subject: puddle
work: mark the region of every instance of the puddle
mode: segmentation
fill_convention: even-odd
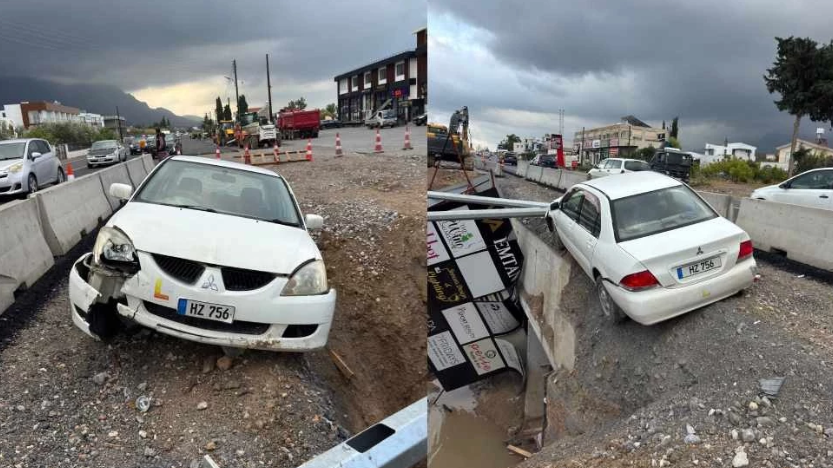
[[[467,466],[482,468],[507,468],[515,466],[523,461],[522,457],[514,455],[506,450],[507,440],[510,437],[506,428],[477,413],[478,403],[483,403],[483,393],[467,387],[443,394],[435,404],[431,405],[429,412],[429,446],[428,463],[431,468],[456,468]],[[439,392],[435,390],[433,395],[429,396],[429,401],[433,402]],[[514,407],[518,401],[512,403],[510,398],[509,404]]]

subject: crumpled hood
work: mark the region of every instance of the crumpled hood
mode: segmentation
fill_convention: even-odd
[[[311,259],[321,259],[320,251],[305,229],[234,216],[140,202],[129,202],[110,219],[107,225],[117,227],[127,234],[137,250],[185,259],[220,266],[228,266],[286,275],[290,274],[301,264]]]
[[[1,160],[0,161],[0,171],[4,170],[13,165],[24,161],[24,159],[22,158],[15,158],[17,159]]]

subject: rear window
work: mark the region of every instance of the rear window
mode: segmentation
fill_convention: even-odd
[[[625,169],[631,171],[646,171],[650,170],[650,165],[643,161],[625,161]]]
[[[716,213],[704,202],[686,186],[679,186],[636,195],[613,201],[612,206],[615,233],[618,243],[655,234],[697,223],[717,217]]]

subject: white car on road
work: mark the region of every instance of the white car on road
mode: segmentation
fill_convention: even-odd
[[[647,162],[635,159],[615,158],[609,158],[602,161],[587,172],[590,179],[594,179],[615,174],[621,174],[630,172],[647,171],[651,170],[650,166]]]
[[[614,321],[622,320],[625,315],[642,324],[649,325],[680,315],[735,294],[753,284],[756,268],[751,239],[742,229],[719,215],[689,187],[670,177],[650,171],[645,171],[588,181],[573,186],[564,196],[553,203],[547,216],[548,225],[556,231],[556,242],[566,247],[586,274],[594,280],[603,313]]]
[[[833,210],[833,168],[821,168],[807,171],[795,176],[780,184],[760,188],[753,191],[750,198],[817,208]]]
[[[320,228],[324,221],[319,215],[303,215],[287,182],[275,172],[232,162],[199,157],[173,156],[158,165],[132,195],[130,185],[112,184],[110,194],[126,202],[99,232],[93,251],[79,258],[70,272],[69,291],[72,320],[78,328],[97,339],[112,336],[122,325],[135,323],[179,338],[231,348],[246,348],[279,351],[307,351],[324,347],[327,341],[336,303],[336,291],[328,286],[326,270],[320,252],[307,230]]]
[[[52,148],[46,140],[38,139],[16,139],[0,141],[0,195],[16,195],[36,192],[42,186],[52,183],[62,183],[65,179],[65,173],[61,163]]]

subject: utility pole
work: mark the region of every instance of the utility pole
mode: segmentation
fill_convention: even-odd
[[[237,107],[237,116],[234,120],[238,120],[240,116],[239,97],[238,85],[236,60],[233,60],[233,70],[235,86],[235,91]]]
[[[117,117],[117,121],[119,136],[119,140],[122,141],[123,141],[122,131],[121,124],[120,116],[118,106],[116,106]]]
[[[274,124],[274,116],[272,106],[271,83],[270,78],[269,55],[267,52],[266,57],[266,61],[267,83],[268,99],[269,113],[269,122]]]

